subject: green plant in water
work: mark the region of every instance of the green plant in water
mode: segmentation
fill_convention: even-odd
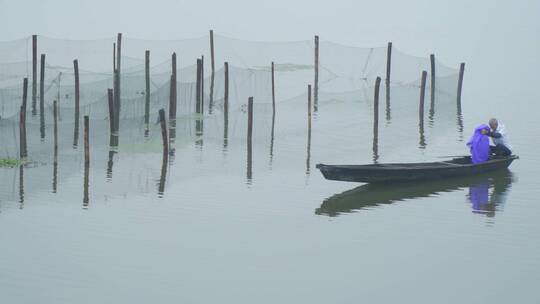
[[[0,158],[0,167],[11,167],[16,166],[20,164],[20,162],[18,159],[12,158]]]

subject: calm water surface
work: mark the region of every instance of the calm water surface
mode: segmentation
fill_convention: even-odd
[[[512,143],[520,157],[509,170],[472,178],[384,187],[325,181],[315,167],[318,162],[369,163],[373,157],[370,120],[355,111],[356,103],[330,103],[323,105],[315,118],[309,147],[303,105],[286,106],[277,116],[274,143],[269,142],[270,126],[268,119],[256,125],[252,161],[247,164],[244,132],[245,114],[238,112],[230,125],[232,135],[225,148],[218,118],[205,121],[206,132],[202,139],[178,134],[173,162],[162,170],[159,140],[144,152],[130,145],[116,155],[110,165],[106,145],[96,144],[93,150],[88,182],[88,198],[84,190],[84,166],[79,152],[62,151],[58,167],[46,162],[22,168],[3,168],[0,207],[0,292],[3,303],[189,303],[350,303],[364,300],[375,303],[534,303],[540,300],[534,290],[540,281],[540,246],[538,241],[540,206],[537,202],[540,192],[537,179],[539,141],[530,137],[537,128],[534,117],[539,108],[533,97],[524,95],[518,102],[534,108],[517,107],[505,113],[504,121],[510,132]],[[439,155],[464,154],[463,141],[475,125],[489,118],[481,101],[465,100],[465,132],[460,135],[453,119],[451,127],[436,124],[427,134],[427,147],[419,149],[415,126],[411,128],[415,142],[380,139],[380,161],[434,159]]]

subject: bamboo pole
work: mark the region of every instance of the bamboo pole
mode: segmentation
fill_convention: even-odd
[[[253,124],[253,97],[249,97],[248,100],[248,120],[247,141],[247,179],[248,183],[251,183],[252,179],[252,146]]]
[[[26,120],[27,102],[28,80],[28,78],[24,78],[23,83],[23,97],[22,104],[20,110],[19,130],[20,136],[20,159],[24,159],[28,156],[27,152],[26,131]]]
[[[204,56],[201,56],[201,78],[200,82],[201,88],[200,90],[201,94],[200,101],[201,99],[201,114],[204,114]]]
[[[306,167],[306,174],[309,175],[310,173],[310,160],[311,140],[312,119],[312,90],[311,85],[308,85],[308,112],[307,110],[308,116],[308,131],[307,146]]]
[[[379,111],[379,93],[381,80],[380,76],[376,78],[374,93],[374,110],[373,131],[373,161],[376,163],[379,157],[378,152],[378,133]]]
[[[275,117],[276,113],[275,104],[275,66],[273,61],[271,64],[271,71],[272,91],[272,121],[271,132],[270,153],[270,164],[272,163],[273,157],[274,136],[276,134],[274,133],[275,127]]]
[[[461,97],[463,81],[465,67],[465,63],[461,63],[460,66],[457,94],[457,119],[459,131],[461,133],[463,133],[463,123],[462,110]]]
[[[227,148],[228,142],[228,125],[229,103],[229,73],[228,62],[225,62],[224,65],[224,102],[223,106],[224,120],[224,148]]]
[[[160,108],[159,113],[159,118],[161,129],[162,138],[163,146],[163,161],[166,162],[168,161],[169,149],[168,145],[167,126],[165,115],[165,110]]]
[[[37,99],[37,35],[32,35],[32,116],[35,116],[37,113],[36,103]]]
[[[390,83],[391,75],[391,66],[392,48],[392,42],[388,42],[387,49],[387,54],[386,73],[386,82],[389,86]]]
[[[58,158],[58,107],[57,102],[55,99],[53,102],[53,142],[54,160],[54,164],[57,164]]]
[[[74,126],[74,132],[73,147],[76,148],[78,144],[79,131],[80,99],[79,75],[78,61],[76,58],[73,62],[74,67],[75,87],[75,95]]]
[[[436,83],[435,85],[436,77],[436,72],[435,67],[436,69],[435,62],[435,56],[434,54],[430,54],[430,59],[431,77],[430,92],[431,90],[430,107],[430,116],[431,120],[433,118],[435,102],[435,91]]]
[[[318,110],[318,102],[319,82],[319,37],[317,34],[314,38],[315,46],[314,63],[315,69],[314,90],[314,111],[317,112]]]
[[[84,124],[84,155],[85,159],[84,174],[83,198],[83,207],[86,208],[89,202],[89,175],[90,157],[89,126],[89,116],[83,116]]]
[[[210,30],[210,41],[211,61],[211,81],[210,85],[209,104],[209,114],[212,114],[213,110],[213,106],[214,100],[213,101],[214,91],[214,85],[215,67],[214,46],[214,39],[213,30]]]
[[[458,82],[457,95],[457,102],[460,108],[461,108],[461,99],[463,80],[465,67],[465,63],[461,63],[460,66]]]
[[[84,148],[85,164],[89,164],[90,162],[90,152],[89,133],[89,116],[84,116]]]
[[[427,71],[422,71],[421,80],[420,93],[419,112],[419,122],[423,127],[424,121],[424,115],[425,95],[425,91],[427,76]]]
[[[215,65],[214,48],[214,39],[213,30],[210,30],[210,42],[211,60],[211,67],[212,75],[215,71]]]
[[[39,96],[40,100],[40,136],[42,140],[45,138],[45,116],[44,118],[45,112],[44,108],[45,96],[44,90],[45,78],[45,62],[46,56],[45,54],[41,54],[40,67],[40,92]]]
[[[146,49],[145,54],[145,125],[148,130],[149,121],[150,103],[150,51]]]
[[[115,123],[114,96],[113,89],[109,89],[107,90],[108,96],[108,104],[109,116],[110,142],[110,146],[115,146]]]
[[[201,59],[197,59],[196,78],[196,113],[199,114],[201,113],[201,83],[200,85],[201,77]]]
[[[169,115],[169,120],[175,120],[177,111],[176,109],[177,105],[176,88],[177,70],[176,53],[173,53],[171,58],[172,66],[171,78],[170,89],[170,94]]]

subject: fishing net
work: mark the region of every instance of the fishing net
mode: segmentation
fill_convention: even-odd
[[[18,124],[22,93],[22,78],[29,78],[27,117],[28,148],[31,158],[51,158],[52,106],[54,100],[58,100],[59,112],[58,124],[63,133],[61,147],[70,147],[74,141],[75,79],[73,60],[78,60],[80,91],[80,116],[89,115],[92,127],[100,131],[91,133],[91,137],[100,136],[104,146],[109,142],[108,120],[109,116],[107,89],[114,87],[113,61],[121,60],[120,82],[121,86],[120,143],[159,141],[161,136],[157,119],[158,110],[163,108],[168,112],[172,69],[171,53],[177,53],[177,106],[176,137],[196,141],[202,136],[208,141],[222,142],[225,135],[229,140],[243,141],[246,135],[246,106],[248,97],[254,97],[255,124],[254,133],[255,143],[269,144],[273,122],[281,124],[278,128],[281,136],[306,132],[308,83],[312,85],[312,101],[317,122],[313,128],[322,136],[346,140],[335,133],[355,125],[355,141],[362,143],[358,148],[380,161],[381,150],[387,155],[397,154],[405,150],[416,150],[426,154],[432,145],[437,153],[448,148],[443,143],[449,138],[459,138],[462,124],[457,105],[457,70],[435,60],[436,77],[432,80],[430,58],[407,55],[393,46],[391,56],[391,76],[389,84],[385,80],[388,47],[354,47],[321,40],[319,46],[318,92],[315,100],[314,56],[315,45],[313,40],[289,42],[266,42],[246,41],[213,34],[214,55],[213,70],[209,36],[179,40],[147,40],[123,38],[121,42],[121,57],[116,55],[113,46],[117,41],[116,37],[84,41],[37,37],[37,75],[36,102],[32,98],[32,37],[0,43],[0,123],[1,155],[18,156]],[[204,107],[202,115],[196,113],[196,79],[198,58],[204,58],[202,96]],[[145,67],[145,50],[150,50],[150,89],[150,126],[144,125],[146,92]],[[380,87],[378,134],[373,133],[374,109],[374,83],[377,76],[383,77]],[[226,136],[224,110],[225,82],[224,62],[228,62],[229,94],[229,109]],[[422,124],[419,105],[421,73],[428,70]],[[278,120],[273,119],[271,62],[274,63],[275,98]],[[45,54],[43,86],[43,96],[40,96],[40,54]],[[196,122],[204,119],[202,130],[198,130]],[[42,100],[44,105],[43,113],[38,109]],[[432,81],[436,85],[432,93]]]

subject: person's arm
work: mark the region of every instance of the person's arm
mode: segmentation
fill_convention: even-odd
[[[487,135],[493,138],[501,138],[502,136],[502,134],[498,132],[494,131],[491,131],[487,133]]]

